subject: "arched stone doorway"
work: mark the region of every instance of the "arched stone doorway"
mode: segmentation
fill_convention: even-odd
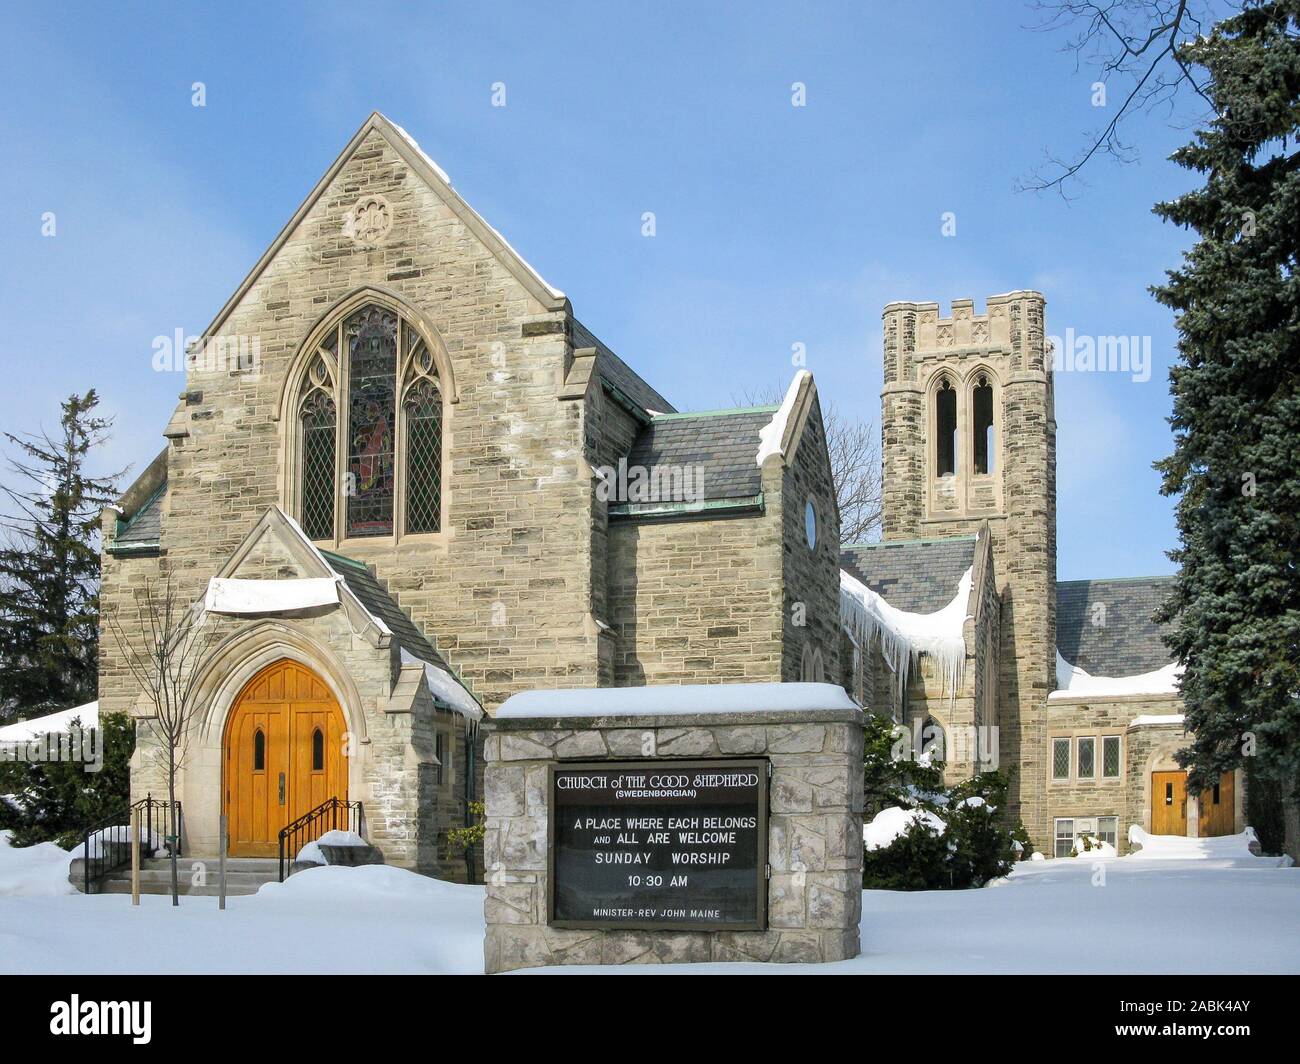
[[[347,798],[348,774],[344,753],[345,721],[337,700],[321,678],[298,662],[283,658],[263,668],[242,688],[228,716],[223,739],[223,809],[228,818],[229,852],[232,856],[268,857],[278,855],[279,830],[330,797]]]

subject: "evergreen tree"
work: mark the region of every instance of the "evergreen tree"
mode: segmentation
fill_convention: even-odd
[[[1160,217],[1195,231],[1197,242],[1154,295],[1177,313],[1180,359],[1172,370],[1174,452],[1158,464],[1165,494],[1178,496],[1179,574],[1162,618],[1174,623],[1169,643],[1185,666],[1181,687],[1192,743],[1182,755],[1195,793],[1254,754],[1252,768],[1296,795],[1300,780],[1300,281],[1297,269],[1300,240],[1300,0],[1256,2],[1180,49],[1180,58],[1209,72],[1205,91],[1216,115],[1173,160],[1204,177],[1204,186],[1154,208]]]
[[[29,716],[92,701],[97,693],[99,543],[100,510],[115,499],[117,476],[91,477],[85,469],[90,451],[106,439],[111,422],[95,413],[99,398],[93,389],[82,395],[72,395],[62,404],[61,431],[57,436],[3,434],[18,453],[9,463],[18,484],[3,488],[11,510],[4,519],[6,542],[0,550],[0,719]]]

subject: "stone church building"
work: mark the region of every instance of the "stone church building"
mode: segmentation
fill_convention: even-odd
[[[959,300],[942,320],[934,302],[885,307],[884,540],[843,547],[816,382],[799,371],[780,405],[683,414],[586,328],[563,292],[551,286],[455,191],[448,177],[402,129],[376,113],[363,124],[188,353],[184,385],[161,452],[104,518],[102,608],[118,630],[101,633],[100,708],[140,718],[131,796],[166,793],[150,704],[128,666],[120,640],[148,642],[137,604],[162,588],[205,626],[201,652],[184,664],[193,699],[179,782],[187,854],[215,855],[224,812],[233,856],[273,856],[281,829],[333,797],[362,803],[365,833],[390,863],[458,879],[474,872],[445,832],[472,822],[470,804],[482,797],[480,720],[516,692],[537,688],[813,681],[841,683],[864,706],[945,743],[950,773],[966,774],[995,760],[1013,773],[1014,808],[1045,855],[1063,854],[1081,830],[1124,844],[1129,823],[1174,833],[1220,833],[1240,825],[1240,787],[1192,797],[1171,759],[1183,732],[1160,635],[1151,619],[1163,581],[1055,581],[1055,433],[1042,297],[1029,291],[989,298],[985,315]]]

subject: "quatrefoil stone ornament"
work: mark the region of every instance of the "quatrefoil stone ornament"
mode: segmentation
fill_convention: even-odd
[[[376,194],[368,194],[361,197],[350,211],[345,215],[343,228],[345,234],[361,247],[373,247],[382,243],[392,230],[392,208],[383,196]]]

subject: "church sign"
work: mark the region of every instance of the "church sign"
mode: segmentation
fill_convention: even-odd
[[[553,763],[549,769],[548,915],[551,926],[566,928],[730,930],[766,929],[768,805],[769,763],[764,759],[715,761],[657,760],[579,764]]]

